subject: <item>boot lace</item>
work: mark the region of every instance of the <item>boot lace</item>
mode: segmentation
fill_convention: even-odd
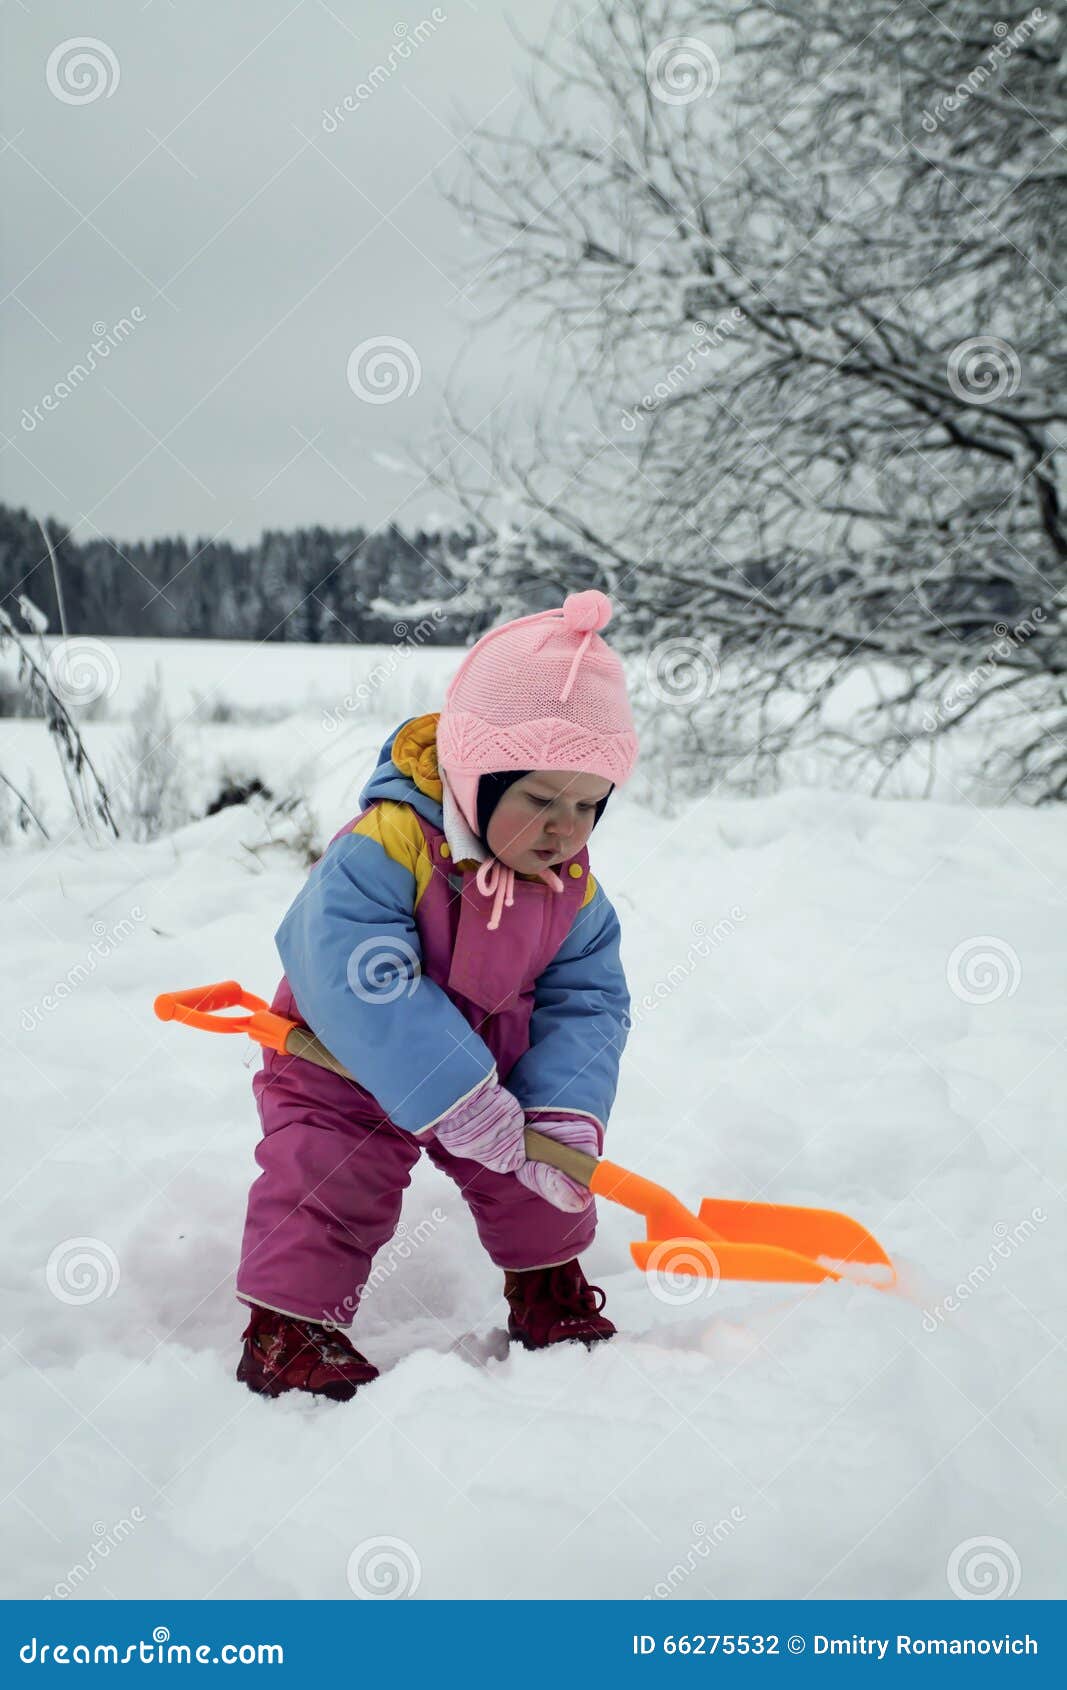
[[[580,1315],[589,1314],[599,1314],[606,1302],[606,1293],[599,1287],[584,1283],[577,1265],[564,1264],[551,1270],[548,1286],[551,1297],[560,1309]]]

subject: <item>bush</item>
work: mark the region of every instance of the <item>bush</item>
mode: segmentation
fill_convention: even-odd
[[[119,752],[119,770],[115,785],[116,808],[127,836],[144,843],[192,820],[186,779],[175,734],[175,726],[164,702],[159,664],[137,703],[131,729]]]

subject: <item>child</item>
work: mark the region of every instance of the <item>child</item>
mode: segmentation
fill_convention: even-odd
[[[519,618],[488,632],[471,648],[450,684],[442,712],[408,720],[385,741],[356,818],[333,837],[275,936],[285,971],[271,1008],[311,1028],[355,1080],[268,1048],[253,1084],[262,1126],[237,1278],[237,1297],[252,1307],[236,1377],[271,1398],[293,1388],[344,1401],[378,1373],[339,1329],[351,1323],[375,1253],[395,1232],[405,1186],[422,1150],[458,1183],[489,1257],[504,1271],[509,1335],[531,1349],[576,1338],[588,1344],[614,1335],[600,1288],[588,1285],[576,1258],[594,1239],[597,1213],[590,1193],[572,1178],[524,1156],[524,1125],[599,1156],[628,1027],[629,997],[619,955],[619,919],[588,868],[586,842],[614,789],[630,778],[638,750],[621,662],[598,634],[613,610],[605,594],[591,590],[568,596],[562,608]]]

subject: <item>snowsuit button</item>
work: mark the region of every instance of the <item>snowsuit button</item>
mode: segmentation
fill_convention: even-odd
[[[576,862],[572,862],[569,866],[568,873],[573,878],[581,878],[583,871],[581,865]]]
[[[441,841],[439,848],[441,856],[448,859],[451,855],[450,847],[446,841]]]

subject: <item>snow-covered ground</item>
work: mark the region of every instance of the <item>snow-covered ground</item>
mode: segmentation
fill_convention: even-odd
[[[1067,817],[1062,812],[891,801],[799,786],[757,801],[703,799],[664,820],[623,792],[593,839],[593,865],[620,912],[635,1021],[609,1134],[609,1154],[694,1199],[708,1193],[842,1207],[870,1225],[899,1264],[898,1289],[649,1283],[629,1263],[633,1217],[605,1203],[586,1272],[604,1288],[621,1336],[600,1348],[500,1355],[501,1287],[453,1185],[422,1164],[352,1336],[383,1374],[349,1404],[257,1400],[233,1379],[244,1316],[232,1286],[258,1124],[251,1093],[254,1047],[156,1021],[155,993],[231,976],[269,997],[279,973],[271,935],[306,872],[264,803],[228,809],[151,843],[92,848],[62,826],[61,790],[40,723],[0,723],[0,764],[34,768],[52,822],[52,844],[0,851],[6,990],[2,1393],[0,1397],[5,1596],[339,1597],[398,1586],[417,1597],[945,1597],[974,1585],[1036,1598],[1062,1594],[1064,1334],[1064,974]],[[303,789],[322,837],[351,816],[380,742],[402,716],[435,707],[456,654],[425,651],[347,709],[362,653],[157,647],[176,714],[191,670],[235,701],[255,709],[288,696],[293,712],[271,723],[186,723],[192,787],[204,793],[227,758],[267,761],[281,792]],[[88,726],[101,762],[121,720]]]

